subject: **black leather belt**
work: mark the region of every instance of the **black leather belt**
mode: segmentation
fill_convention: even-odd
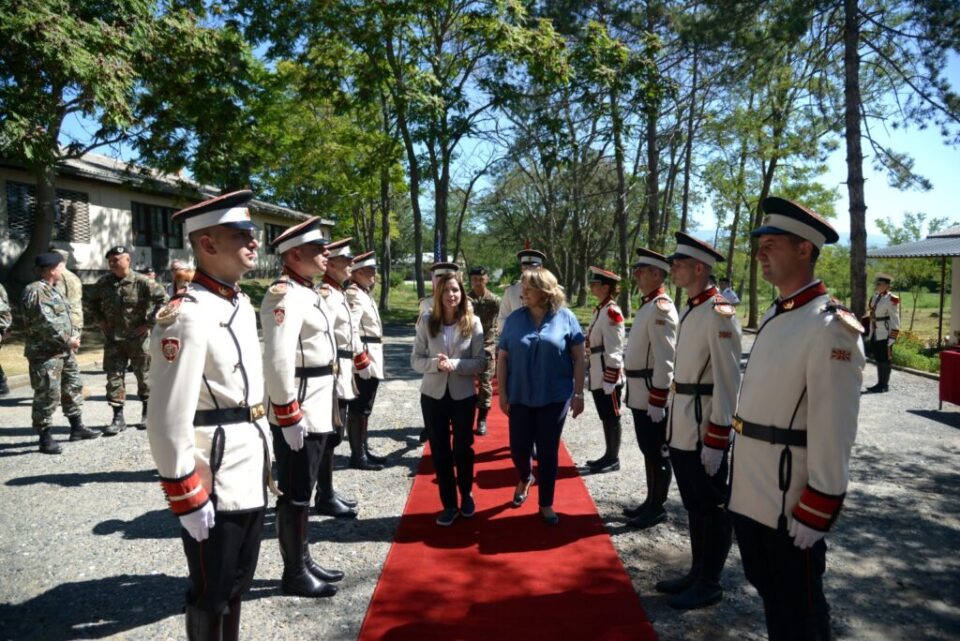
[[[348,359],[352,359],[354,355],[353,351],[348,350],[338,349],[337,352],[337,358]]]
[[[332,364],[328,365],[315,367],[295,367],[295,377],[306,378],[315,377],[330,376],[334,374],[334,369]]]
[[[785,445],[801,447],[807,447],[807,436],[806,431],[793,430],[757,424],[743,420],[736,415],[732,421],[734,430],[743,436],[776,445]]]
[[[202,426],[221,425],[248,422],[253,422],[265,416],[265,409],[262,403],[251,406],[206,410],[196,410],[193,422],[194,426]]]
[[[876,321],[880,321],[889,320],[890,316],[888,315],[889,316],[880,317],[876,317],[875,319]]]
[[[672,390],[677,394],[689,395],[712,396],[713,384],[681,383],[674,382],[672,385]]]
[[[361,343],[369,343],[378,344],[382,343],[382,338],[375,336],[361,336]]]
[[[645,369],[626,369],[625,371],[627,378],[651,378],[653,374],[653,369],[647,368]]]
[[[604,348],[603,346],[600,346],[596,347],[591,347],[590,349],[590,353],[592,354],[599,353],[603,353],[604,352]]]

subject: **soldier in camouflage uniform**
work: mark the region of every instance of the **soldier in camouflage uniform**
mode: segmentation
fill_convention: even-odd
[[[2,345],[3,338],[9,329],[12,323],[12,314],[7,293],[4,287],[0,284],[0,345]],[[0,396],[4,396],[9,394],[9,389],[5,374],[0,365]]]
[[[62,403],[63,411],[71,426],[70,441],[95,438],[101,434],[85,427],[82,422],[82,385],[75,353],[80,344],[80,338],[70,319],[68,302],[54,289],[61,276],[63,260],[57,252],[38,255],[35,261],[41,278],[27,286],[23,293],[22,302],[26,335],[24,354],[28,360],[30,378],[34,393],[31,422],[39,434],[39,448],[42,453],[59,454],[63,450],[50,434],[52,415],[58,404]]]
[[[106,253],[111,273],[100,278],[89,293],[88,308],[91,318],[98,322],[105,338],[103,366],[107,374],[107,399],[114,412],[112,423],[103,431],[106,436],[116,435],[126,428],[123,412],[125,393],[124,375],[128,365],[132,368],[138,382],[138,395],[142,403],[142,417],[137,429],[145,429],[149,392],[146,375],[150,368],[149,333],[155,322],[155,314],[168,300],[160,284],[131,269],[129,251],[123,246],[114,246]]]
[[[492,402],[492,386],[491,381],[495,371],[495,335],[501,300],[486,288],[488,280],[487,270],[481,266],[471,269],[469,273],[471,286],[471,291],[466,295],[473,306],[474,315],[480,318],[484,334],[484,349],[486,357],[486,366],[479,376],[479,393],[477,397],[477,406],[478,410],[476,431],[481,437],[487,433],[486,418]]]
[[[82,300],[82,283],[79,277],[66,267],[70,254],[67,250],[61,249],[51,246],[49,251],[57,253],[63,257],[64,263],[60,281],[55,286],[57,290],[65,299],[69,305],[71,321],[79,336],[83,332],[84,322]]]

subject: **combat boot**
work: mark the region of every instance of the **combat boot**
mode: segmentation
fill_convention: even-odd
[[[62,454],[62,447],[55,441],[50,433],[50,427],[40,429],[39,434],[39,452],[46,454]]]
[[[71,441],[95,439],[101,436],[100,432],[88,428],[83,425],[81,414],[67,417],[71,427],[71,430],[69,440]]]
[[[142,409],[140,421],[136,426],[138,430],[146,430],[147,428],[148,401],[148,399],[143,399],[142,404]]]
[[[120,406],[112,406],[114,415],[111,423],[103,431],[104,436],[114,436],[126,429],[126,425],[123,412],[124,409],[122,405]]]

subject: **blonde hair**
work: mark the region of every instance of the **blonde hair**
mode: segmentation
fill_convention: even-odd
[[[457,283],[461,293],[461,299],[458,305],[455,318],[461,336],[468,337],[472,335],[473,323],[472,305],[469,305],[465,288],[457,273],[446,273],[437,278],[433,291],[433,303],[428,324],[428,329],[431,337],[437,336],[443,323],[442,300],[442,293],[447,283],[452,280]]]
[[[545,306],[550,313],[554,313],[559,309],[564,306],[566,301],[564,292],[560,287],[556,278],[546,267],[541,269],[528,271],[524,272],[521,277],[521,284],[533,289],[537,290],[543,293],[545,297]]]

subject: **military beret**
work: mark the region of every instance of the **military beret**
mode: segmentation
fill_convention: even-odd
[[[672,261],[678,258],[693,258],[711,267],[717,262],[725,261],[723,255],[718,252],[710,245],[682,231],[676,231],[675,235],[677,246],[673,254],[668,256],[668,260]]]
[[[108,259],[114,256],[125,254],[129,253],[128,249],[122,245],[112,246],[106,253],[105,256]]]
[[[469,276],[482,276],[487,275],[487,269],[483,266],[478,266],[470,269],[469,272]]]
[[[35,261],[35,266],[39,268],[52,267],[64,262],[63,256],[56,252],[49,252],[45,253],[42,253],[36,256]]]

